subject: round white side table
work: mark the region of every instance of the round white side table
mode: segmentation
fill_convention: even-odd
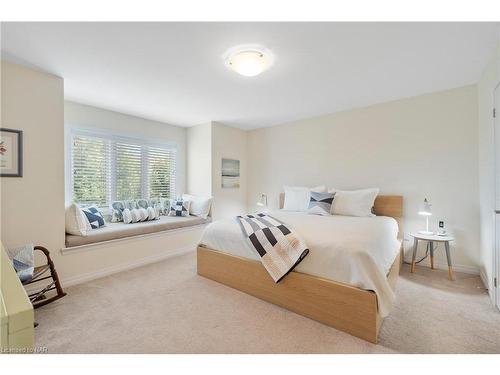
[[[434,243],[444,243],[446,254],[448,266],[448,276],[450,280],[454,280],[450,250],[449,243],[455,239],[451,236],[442,236],[435,234],[430,235],[418,233],[409,233],[414,239],[412,258],[411,269],[412,274],[415,268],[415,261],[417,250],[418,245],[418,241],[427,241],[428,246],[430,254],[431,265],[431,269],[434,269]]]

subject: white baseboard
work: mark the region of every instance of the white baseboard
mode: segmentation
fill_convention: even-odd
[[[465,265],[453,264],[453,266],[452,267],[454,271],[459,272],[475,275],[480,275],[480,271],[477,267]],[[448,270],[448,267],[447,263],[434,262],[434,266],[435,268],[441,270]],[[430,266],[428,262],[424,261],[418,265]],[[411,263],[411,258],[409,257],[405,257],[405,262],[410,263]]]
[[[167,252],[143,258],[130,262],[120,264],[105,268],[98,271],[92,272],[61,280],[63,287],[67,287],[79,284],[128,270],[176,256],[185,254],[196,251],[196,247],[190,246],[181,248],[167,251]]]
[[[491,297],[491,292],[490,294],[491,289],[489,284],[489,280],[484,271],[484,269],[481,269],[479,274],[482,281],[486,289],[487,287],[488,291]]]
[[[87,282],[117,273],[129,270],[166,259],[196,251],[196,246],[189,246],[167,251],[166,252],[147,257],[101,269],[100,270],[62,279],[61,278],[61,283],[64,288]],[[26,288],[27,292],[31,293],[41,288],[34,286]]]
[[[486,275],[484,268],[481,268],[480,273],[480,277],[489,295],[491,301],[494,306],[495,304],[495,289],[492,284],[492,280]]]

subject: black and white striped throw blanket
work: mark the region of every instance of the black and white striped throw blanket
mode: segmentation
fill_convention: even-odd
[[[305,257],[310,252],[303,240],[292,230],[279,220],[263,213],[259,213],[252,215],[237,216],[237,219],[240,224],[244,236],[248,238],[250,245],[257,251],[260,256],[261,262],[275,282],[277,283],[297,266]]]

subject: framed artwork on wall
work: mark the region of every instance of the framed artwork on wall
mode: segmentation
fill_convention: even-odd
[[[226,159],[222,158],[222,166],[221,170],[222,178],[222,182],[221,184],[222,188],[240,188],[240,161],[232,159]]]
[[[19,130],[0,128],[0,177],[22,177],[23,171],[23,132]]]

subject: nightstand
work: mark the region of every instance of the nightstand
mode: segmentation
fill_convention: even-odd
[[[449,243],[455,239],[449,235],[444,236],[436,235],[437,234],[429,235],[418,233],[409,233],[414,239],[412,258],[411,267],[411,272],[414,273],[415,264],[416,252],[417,254],[418,241],[427,241],[427,244],[430,255],[431,265],[431,269],[434,269],[434,243],[443,243],[445,247],[446,254],[448,266],[448,276],[450,280],[454,280],[450,251]]]

